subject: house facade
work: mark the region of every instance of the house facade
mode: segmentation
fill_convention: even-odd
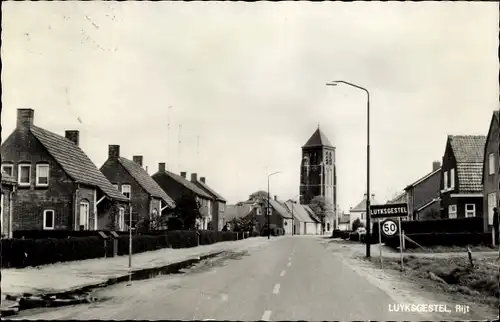
[[[205,230],[211,228],[210,222],[212,221],[213,215],[213,203],[215,203],[215,198],[198,187],[198,186],[186,179],[186,172],[181,172],[180,175],[167,171],[165,163],[159,163],[158,171],[154,174],[151,177],[174,201],[178,200],[184,196],[193,196],[200,203],[200,212],[203,218],[199,223],[199,228]]]
[[[350,219],[350,215],[344,213],[339,220],[339,230],[344,231],[348,231],[352,229],[352,227]]]
[[[440,199],[441,165],[439,161],[435,161],[432,165],[432,171],[423,177],[419,179],[405,188],[409,217],[410,220],[419,220],[438,219],[441,217],[440,210]]]
[[[217,230],[221,230],[223,226],[226,201],[219,193],[209,186],[206,182],[206,177],[200,177],[199,181],[197,175],[198,174],[194,173],[191,176],[191,182],[208,194],[212,196],[214,200],[210,202],[211,208],[211,218],[212,216],[211,225],[212,229]]]
[[[350,223],[351,227],[349,228],[351,231],[353,222],[357,219],[359,219],[362,224],[366,227],[366,212],[367,198],[367,194],[364,194],[364,196],[363,200],[356,205],[357,206],[351,208],[349,216],[350,216]],[[380,204],[375,198],[375,194],[372,194],[370,200],[370,205],[380,205]],[[371,223],[371,228],[373,228],[373,219]]]
[[[494,111],[486,139],[484,153],[482,174],[483,194],[483,220],[484,218],[483,228],[485,232],[491,231],[493,224],[493,208],[498,207],[500,198],[499,179],[500,181],[499,172],[499,147],[500,141],[499,137],[500,133],[500,122],[499,111]]]
[[[2,173],[1,182],[1,197],[0,222],[1,226],[0,231],[2,238],[12,238],[13,208],[13,202],[14,194],[16,189],[17,183],[14,177],[6,173]]]
[[[108,152],[108,158],[102,166],[100,170],[104,175],[127,199],[131,203],[132,221],[132,225],[135,227],[140,220],[149,219],[159,216],[166,215],[172,211],[175,206],[175,202],[149,175],[143,167],[143,156],[133,156],[133,161],[120,156],[120,145],[109,145]]]
[[[447,139],[445,151],[442,162],[440,185],[441,213],[443,218],[453,219],[454,218],[475,217],[483,215],[483,193],[482,176],[486,136],[476,135],[449,135]]]
[[[16,128],[3,143],[1,147],[2,171],[15,178],[17,185],[17,189],[12,208],[12,231],[19,230],[53,229],[76,230],[89,230],[106,229],[100,223],[102,218],[114,225],[116,221],[124,217],[128,201],[123,195],[118,192],[97,168],[79,146],[79,132],[74,130],[66,131],[64,137],[34,125],[34,109],[18,109]]]
[[[292,201],[288,201],[284,203],[285,207],[292,217],[293,218],[292,225],[293,223],[293,228],[292,235],[318,235],[321,233],[321,229],[319,221],[311,216],[305,205],[302,205]]]

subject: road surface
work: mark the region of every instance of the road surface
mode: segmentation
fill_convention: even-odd
[[[28,319],[87,319],[202,320],[206,319],[251,321],[266,320],[272,321],[299,320],[317,321],[326,320],[350,321],[357,320],[397,320],[450,319],[449,315],[441,313],[428,314],[391,312],[390,306],[401,304],[387,293],[354,270],[330,252],[320,242],[321,237],[294,236],[281,238],[260,248],[249,249],[247,253],[236,258],[219,261],[215,260],[194,268],[185,274],[159,277],[142,281],[134,281],[132,287],[122,283],[100,291],[95,296],[110,298],[103,302],[43,311],[22,312],[19,318]]]

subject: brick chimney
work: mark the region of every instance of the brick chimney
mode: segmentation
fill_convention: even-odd
[[[143,165],[143,156],[133,156],[133,162],[134,162],[140,166],[141,168]]]
[[[32,109],[18,109],[17,112],[17,129],[29,129],[32,125],[33,127],[34,115],[34,110]]]
[[[118,145],[109,145],[108,150],[108,157],[109,159],[113,159],[115,160],[119,158],[120,156],[120,146]]]
[[[191,181],[193,182],[197,182],[197,173],[192,173],[191,176]]]
[[[65,132],[65,136],[68,140],[72,141],[75,145],[79,146],[79,131],[77,130],[66,130]]]
[[[158,170],[160,172],[165,172],[166,167],[166,163],[159,163]]]
[[[206,183],[206,178],[204,177],[200,177],[200,181],[203,183]]]
[[[440,161],[434,161],[432,164],[432,170],[434,171],[438,170],[441,166],[441,165]]]
[[[180,172],[180,176],[185,179],[186,179],[187,173],[188,172]]]

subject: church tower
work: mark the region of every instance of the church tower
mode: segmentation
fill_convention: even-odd
[[[335,148],[321,130],[319,126],[304,146],[302,146],[302,156],[300,172],[300,204],[309,204],[314,197],[319,195],[324,196],[328,204],[337,205],[337,193],[336,188],[337,184],[336,175],[336,165]]]

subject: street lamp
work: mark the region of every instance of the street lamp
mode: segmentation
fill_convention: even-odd
[[[270,206],[270,199],[269,201],[270,195],[270,177],[277,174],[282,173],[278,171],[268,175],[268,184],[267,203],[267,217],[268,219],[267,223],[268,233],[268,239],[270,239],[270,212],[269,214]]]
[[[363,91],[367,94],[367,199],[366,203],[367,225],[367,230],[366,237],[367,241],[366,246],[366,257],[370,258],[370,242],[371,228],[370,199],[370,94],[368,90],[360,86],[351,83],[346,81],[339,80],[337,81],[333,81],[325,85],[330,86],[336,86],[340,84],[344,84],[359,89]]]

